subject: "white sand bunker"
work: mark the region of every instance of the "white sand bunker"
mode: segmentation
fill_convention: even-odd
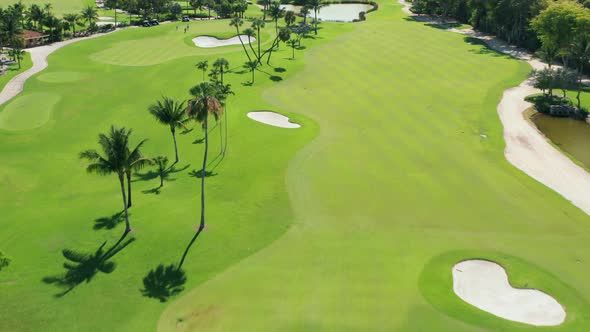
[[[239,35],[241,36],[236,36],[226,39],[219,39],[215,37],[209,36],[199,36],[193,39],[194,44],[199,47],[205,48],[209,48],[241,44],[240,37],[243,43],[247,44],[256,40],[253,36],[249,38],[245,35]]]
[[[267,124],[273,126],[284,128],[300,128],[301,125],[294,123],[289,122],[289,118],[283,115],[274,112],[266,111],[260,111],[256,112],[250,112],[246,115],[250,118],[256,121]]]
[[[502,318],[522,323],[538,326],[554,326],[563,323],[566,317],[564,309],[555,299],[547,294],[535,289],[515,289],[509,283],[505,269],[496,263],[482,260],[468,260],[457,264],[452,268],[454,292],[464,301],[480,309]]]

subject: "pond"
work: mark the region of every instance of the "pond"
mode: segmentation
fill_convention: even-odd
[[[540,131],[552,141],[556,145],[582,163],[590,169],[590,125],[582,121],[569,118],[560,118],[538,113],[532,117],[532,120]]]
[[[373,8],[373,6],[369,4],[349,3],[351,4],[331,4],[320,9],[317,16],[319,20],[330,21],[351,22],[356,19],[359,19],[359,12],[366,12]],[[298,14],[302,6],[286,5],[281,5],[281,9],[282,8],[288,11],[292,11]],[[314,15],[313,11],[310,11],[308,17],[313,19]]]

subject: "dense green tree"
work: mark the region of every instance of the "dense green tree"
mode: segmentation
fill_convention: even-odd
[[[278,20],[284,16],[285,14],[285,10],[281,8],[281,5],[279,1],[273,1],[269,6],[267,10],[268,15],[270,16],[272,20],[275,24],[275,33],[279,34],[278,33]]]
[[[88,5],[82,10],[81,14],[81,18],[91,27],[92,27],[98,18],[98,13],[97,9],[93,6],[92,5]]]
[[[285,22],[288,28],[289,27],[296,21],[296,16],[294,12],[292,11],[286,11],[284,18]]]
[[[69,26],[72,30],[73,35],[75,36],[76,32],[76,26],[79,22],[80,18],[80,15],[76,13],[68,13],[70,14],[65,14],[63,17],[65,21],[69,23]]]

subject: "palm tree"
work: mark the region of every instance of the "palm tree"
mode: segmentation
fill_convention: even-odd
[[[577,89],[577,93],[576,97],[577,101],[577,108],[581,110],[581,102],[580,98],[582,87],[583,71],[585,67],[590,61],[590,41],[587,37],[579,36],[575,40],[570,49],[571,57],[574,59],[578,66]]]
[[[179,158],[176,137],[176,128],[184,127],[185,115],[184,101],[180,102],[171,98],[166,97],[162,97],[162,100],[159,100],[154,104],[149,107],[149,111],[156,119],[160,123],[169,126],[173,138],[175,153],[175,164],[179,162]]]
[[[39,30],[39,25],[43,20],[45,16],[45,13],[43,9],[36,4],[32,4],[29,9],[28,12],[28,16],[30,20],[34,23],[35,30]]]
[[[164,156],[159,156],[155,158],[154,157],[153,161],[157,168],[156,171],[160,179],[160,188],[163,187],[164,183],[164,179],[168,176],[167,167],[168,162],[168,158]]]
[[[284,20],[288,28],[289,27],[296,21],[296,16],[294,12],[292,11],[287,11],[285,14]]]
[[[278,35],[278,20],[284,16],[285,12],[285,11],[281,6],[279,1],[273,1],[268,8],[268,13],[270,17],[271,17],[275,24],[275,31]]]
[[[98,19],[98,13],[96,8],[91,5],[89,5],[83,9],[81,13],[81,17],[87,22],[89,26],[92,26],[94,22]]]
[[[254,84],[255,77],[254,73],[258,65],[258,61],[247,61],[244,65],[245,68],[250,70],[252,75],[251,84]]]
[[[239,28],[243,25],[243,20],[239,17],[234,17],[230,22],[230,26],[232,26],[236,28],[236,33],[239,39],[244,51],[247,56],[249,61],[251,61],[251,58],[247,50],[243,41],[242,40]]]
[[[140,170],[144,167],[152,164],[152,159],[147,158],[143,157],[140,151],[141,146],[148,140],[144,139],[137,145],[135,149],[129,150],[127,156],[125,174],[126,174],[128,190],[128,208],[132,208],[132,183],[131,178],[134,171]]]
[[[207,174],[206,170],[207,162],[209,140],[208,133],[208,119],[211,114],[216,120],[220,118],[222,111],[222,106],[218,98],[219,94],[219,90],[216,84],[208,82],[202,82],[190,89],[190,93],[193,98],[188,100],[186,111],[188,117],[202,124],[205,137],[205,147],[202,168],[200,173],[201,181],[201,212],[199,228],[189,243],[180,261],[178,269],[182,267],[187,254],[193,244],[199,235],[205,229],[205,179]]]
[[[208,61],[206,60],[204,61],[198,62],[196,66],[199,70],[202,70],[203,74],[203,79],[201,80],[205,81],[205,74],[208,68]]]
[[[290,39],[287,43],[292,49],[292,58],[294,61],[295,57],[295,50],[298,45],[298,40],[296,39]]]
[[[308,24],[307,23],[307,17],[309,14],[310,10],[308,6],[309,5],[305,5],[301,8],[300,13],[300,15],[302,15],[304,19],[303,22],[304,25]]]
[[[75,36],[76,30],[76,25],[80,19],[80,15],[76,13],[71,13],[69,14],[65,14],[63,17],[65,21],[67,21],[72,29],[73,36]]]
[[[257,58],[259,63],[260,63],[261,57],[261,47],[260,32],[261,28],[264,28],[265,26],[265,21],[257,18],[252,21],[252,28],[256,30],[257,31],[257,35],[259,38],[257,39],[258,43],[258,49]]]
[[[220,79],[222,86],[224,83],[224,74],[228,69],[229,71],[229,61],[224,58],[218,58],[213,64],[213,68],[215,68],[220,74]]]
[[[115,173],[119,179],[124,208],[126,226],[124,235],[130,232],[131,228],[129,220],[127,202],[125,190],[125,174],[129,157],[129,137],[133,131],[125,128],[117,128],[112,125],[108,135],[103,134],[99,134],[99,144],[101,147],[103,155],[95,150],[87,150],[80,153],[80,158],[88,160],[92,163],[86,167],[87,173],[95,173],[101,175],[106,175]],[[144,142],[143,140],[140,145]]]
[[[317,30],[318,22],[317,15],[319,11],[324,5],[325,4],[321,1],[323,0],[309,0],[308,4],[311,10],[313,10],[314,14],[314,34],[317,35]]]

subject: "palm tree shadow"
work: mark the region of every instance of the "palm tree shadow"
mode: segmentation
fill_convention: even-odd
[[[126,232],[117,242],[114,246],[105,251],[104,250],[107,241],[103,242],[94,253],[85,253],[69,249],[63,249],[62,254],[67,261],[63,265],[66,270],[63,274],[54,276],[46,277],[41,280],[47,284],[54,284],[64,290],[54,295],[56,297],[62,297],[66,295],[76,287],[84,282],[89,283],[100,272],[107,274],[112,273],[116,267],[116,263],[109,260],[122,250],[135,241],[135,238],[131,238],[124,242],[123,241],[127,234]]]
[[[199,138],[201,139],[197,139],[192,143],[195,144],[203,144],[205,140],[205,138]]]
[[[140,290],[143,296],[157,299],[161,302],[166,302],[168,298],[177,294],[184,290],[184,285],[187,279],[185,272],[172,264],[165,266],[163,264],[159,264],[156,268],[149,271],[147,275],[143,279],[144,288]]]
[[[159,174],[155,171],[151,170],[145,173],[136,173],[135,175],[138,179],[133,180],[132,182],[152,180],[159,177]],[[175,181],[175,179],[171,179],[167,178],[170,174],[176,173],[184,171],[190,167],[190,163],[182,167],[177,169],[174,164],[171,167],[166,170],[166,177],[165,179],[168,181]]]
[[[203,177],[202,173],[203,175],[202,169],[198,170],[193,170],[188,174],[192,177],[199,178],[199,179]],[[211,172],[213,171],[205,171],[205,176],[206,178],[215,176],[219,175],[216,173]]]
[[[120,223],[124,221],[124,211],[120,211],[110,216],[98,218],[94,220],[95,223],[93,227],[94,230],[98,230],[105,229],[110,230],[114,228]]]

